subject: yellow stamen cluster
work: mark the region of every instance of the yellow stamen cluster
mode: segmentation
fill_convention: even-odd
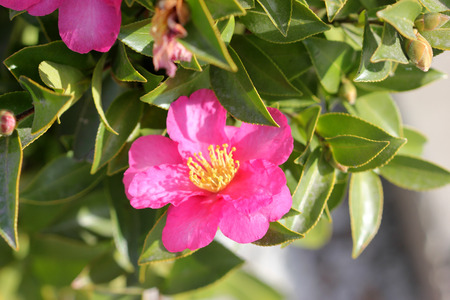
[[[234,147],[227,153],[228,144],[222,144],[223,151],[219,145],[214,148],[213,144],[208,147],[210,159],[209,163],[203,156],[201,152],[197,153],[193,153],[197,162],[194,161],[192,157],[189,157],[187,164],[190,170],[189,175],[189,179],[198,187],[213,192],[217,192],[223,190],[230,182],[234,177],[239,167],[239,161],[233,159],[233,153],[237,149]]]

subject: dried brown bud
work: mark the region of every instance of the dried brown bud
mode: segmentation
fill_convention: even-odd
[[[11,111],[5,110],[0,110],[0,134],[3,135],[8,136],[12,134],[16,126],[16,119],[14,115]]]
[[[351,104],[354,104],[357,96],[357,92],[356,88],[353,84],[349,79],[344,77],[342,80],[342,83],[340,87],[339,94],[340,96],[346,100]]]
[[[437,29],[441,27],[450,20],[450,16],[440,13],[427,13],[419,16],[415,21],[415,25],[418,30],[422,32],[423,31],[431,31]]]
[[[431,46],[426,39],[415,30],[414,29],[417,39],[415,40],[407,40],[406,42],[405,49],[410,60],[414,64],[420,69],[425,72],[429,70],[432,61],[433,55],[432,47]]]

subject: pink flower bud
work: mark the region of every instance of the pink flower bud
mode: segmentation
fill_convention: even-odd
[[[14,115],[11,111],[5,110],[0,110],[0,134],[3,135],[8,136],[12,134],[16,126],[16,120]]]

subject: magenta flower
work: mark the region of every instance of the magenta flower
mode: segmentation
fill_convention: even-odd
[[[171,138],[153,135],[138,138],[133,144],[129,153],[129,167],[124,176],[125,190],[132,206],[136,208],[159,208],[169,204],[167,219],[162,235],[163,244],[171,253],[188,249],[194,250],[206,246],[213,240],[218,228],[229,238],[240,243],[249,243],[262,238],[268,230],[269,222],[278,220],[291,208],[292,200],[284,173],[278,166],[287,160],[293,148],[293,138],[286,118],[278,109],[268,108],[280,128],[243,123],[240,128],[226,125],[227,113],[211,90],[203,89],[193,93],[190,98],[183,96],[171,104],[167,119],[167,131]]]
[[[81,53],[86,53],[92,50],[96,50],[102,52],[107,52],[114,43],[119,33],[121,21],[121,15],[120,8],[122,0],[0,0],[0,5],[15,10],[25,10],[32,15],[37,16],[42,16],[52,13],[54,10],[59,9],[59,30],[61,38],[71,50]]]

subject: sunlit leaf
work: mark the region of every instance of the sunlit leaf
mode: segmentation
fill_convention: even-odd
[[[326,9],[329,22],[332,22],[334,19],[344,6],[346,4],[347,0],[325,0]]]
[[[272,246],[281,244],[303,238],[303,235],[296,232],[290,230],[280,223],[278,222],[271,222],[268,230],[264,237],[252,243],[261,246]]]
[[[135,51],[144,55],[149,56],[153,56],[153,37],[150,35],[151,19],[146,19],[128,25],[122,26],[119,34],[118,39]]]
[[[124,44],[119,43],[117,47],[116,52],[114,58],[112,62],[112,71],[116,78],[122,81],[131,82],[146,82],[146,78],[139,74],[133,66],[128,58]]]
[[[403,136],[407,139],[407,143],[400,149],[398,153],[403,155],[420,156],[422,155],[427,139],[425,135],[417,130],[410,127],[403,127]]]
[[[416,39],[413,29],[414,25],[414,21],[420,13],[422,8],[419,2],[414,0],[402,0],[392,5],[388,5],[387,8],[377,12],[377,16],[387,22],[394,27],[401,34],[405,37],[409,39]]]
[[[426,31],[420,32],[423,37],[428,41],[433,48],[435,48],[443,50],[450,50],[450,28],[440,28],[430,31]]]
[[[380,43],[378,47],[372,56],[370,60],[375,63],[378,62],[388,60],[395,62],[404,64],[408,64],[409,62],[403,51],[400,39],[397,32],[393,26],[389,25],[389,23],[384,23],[382,38]]]

